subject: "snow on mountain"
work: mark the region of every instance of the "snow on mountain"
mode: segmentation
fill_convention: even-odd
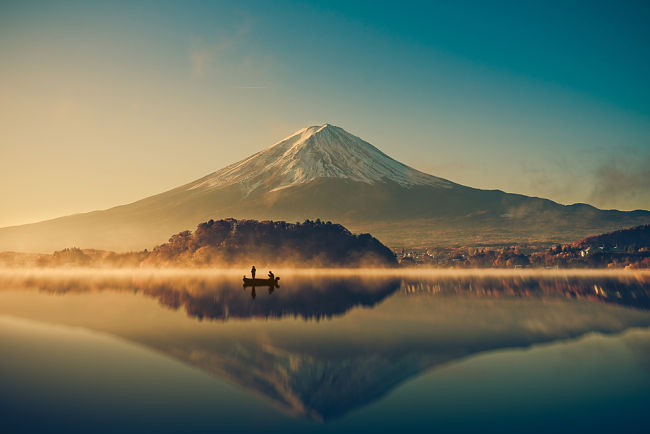
[[[273,191],[290,187],[320,178],[341,178],[370,184],[391,181],[406,187],[417,185],[425,185],[449,188],[456,184],[444,179],[429,175],[409,167],[391,158],[369,143],[347,132],[341,128],[330,124],[303,128],[275,144],[241,161],[226,167],[188,185],[188,189],[210,189],[237,184],[247,193],[260,189],[264,191]]]

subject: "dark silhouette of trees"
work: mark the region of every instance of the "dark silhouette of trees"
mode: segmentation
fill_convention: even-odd
[[[212,220],[199,224],[194,233],[186,231],[173,235],[168,242],[153,249],[144,263],[153,265],[174,264],[210,265],[259,262],[297,266],[335,266],[396,265],[396,259],[393,252],[369,234],[355,235],[341,225],[328,222],[306,220],[301,223],[289,223],[282,221],[237,220],[230,218],[222,220]]]

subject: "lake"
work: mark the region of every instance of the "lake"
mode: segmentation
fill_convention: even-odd
[[[326,270],[278,271],[280,287],[243,287],[240,271],[126,270],[0,270],[0,415],[4,432],[271,432],[578,432],[647,432],[647,410],[650,403],[650,273],[626,271],[549,271],[520,270],[458,271],[414,270]]]

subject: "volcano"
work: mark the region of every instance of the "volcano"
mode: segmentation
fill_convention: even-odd
[[[440,245],[539,242],[567,242],[590,235],[642,224],[650,223],[650,211],[601,210],[586,204],[561,205],[553,201],[495,190],[476,189],[418,171],[388,156],[369,143],[337,126],[325,124],[304,128],[249,157],[183,186],[133,203],[104,210],[68,216],[37,223],[0,229],[0,250],[39,251],[44,252],[72,246],[117,250],[143,249],[164,242],[171,234],[196,227],[198,223],[211,219],[224,218],[299,221],[318,218],[342,223],[355,232],[369,232],[392,247],[419,247]]]

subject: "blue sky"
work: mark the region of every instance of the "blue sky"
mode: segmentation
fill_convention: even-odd
[[[332,122],[367,140],[395,158],[421,170],[471,186],[548,197],[563,203],[586,202],[605,208],[650,209],[650,2],[343,2],[4,2],[0,3],[0,115],[0,158],[4,177],[0,190],[9,211],[0,216],[0,225],[15,224],[121,204],[180,185],[243,158],[307,125]]]

